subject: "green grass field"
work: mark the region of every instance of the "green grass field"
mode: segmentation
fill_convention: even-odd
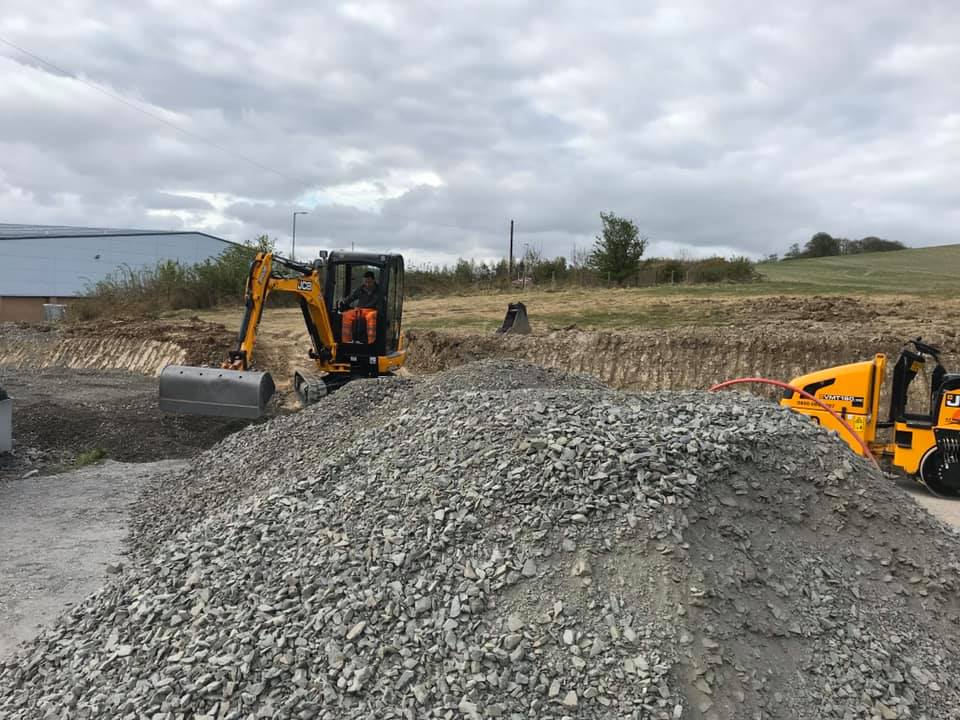
[[[878,293],[922,294],[960,290],[960,244],[943,246],[846,256],[804,259],[760,264],[758,268],[770,289],[784,292],[869,294]]]

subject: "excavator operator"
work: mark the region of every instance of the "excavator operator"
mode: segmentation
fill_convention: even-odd
[[[362,284],[347,297],[342,300],[339,307],[342,313],[342,342],[347,343],[354,342],[354,325],[358,317],[363,317],[366,325],[367,342],[372,345],[376,340],[377,313],[383,297],[380,286],[376,282],[373,271],[368,271],[364,273]],[[355,307],[349,307],[355,303]]]

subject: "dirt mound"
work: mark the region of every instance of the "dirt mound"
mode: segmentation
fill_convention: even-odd
[[[113,340],[133,345],[148,343],[157,343],[173,345],[183,350],[183,363],[193,365],[218,365],[224,360],[227,350],[233,347],[236,341],[236,334],[221,324],[205,322],[197,319],[176,322],[138,318],[117,318],[101,320],[71,323],[64,326],[63,335],[64,339],[84,340],[95,339],[105,341]]]
[[[789,412],[753,398],[697,393],[624,394],[520,364],[488,361],[430,379],[373,381],[288,419],[247,429],[210,451],[191,469],[192,501],[202,512],[187,525],[169,524],[161,511],[177,509],[174,497],[146,496],[138,561],[0,669],[0,718],[26,715],[87,718],[130,714],[229,717],[420,717],[745,718],[960,717],[959,540],[836,438]],[[210,503],[240,468],[251,478],[243,491]],[[343,425],[331,439],[331,411],[338,405]]]
[[[813,321],[821,323],[856,325],[872,325],[881,320],[889,311],[889,303],[881,304],[860,298],[841,296],[816,296],[808,297],[786,296],[771,296],[759,298],[746,298],[738,301],[738,320],[747,319],[754,323],[784,321]]]

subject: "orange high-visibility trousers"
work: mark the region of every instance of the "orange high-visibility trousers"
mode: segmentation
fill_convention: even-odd
[[[357,308],[345,311],[342,315],[342,342],[347,343],[354,342],[353,336],[354,324],[355,320],[360,316],[364,317],[366,324],[367,343],[374,344],[376,339],[377,310],[370,308]]]

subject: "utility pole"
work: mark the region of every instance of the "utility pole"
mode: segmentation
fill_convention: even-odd
[[[292,243],[291,256],[291,260],[295,262],[295,249],[296,227],[296,219],[297,215],[304,215],[309,213],[306,211],[297,211],[293,213]]]

